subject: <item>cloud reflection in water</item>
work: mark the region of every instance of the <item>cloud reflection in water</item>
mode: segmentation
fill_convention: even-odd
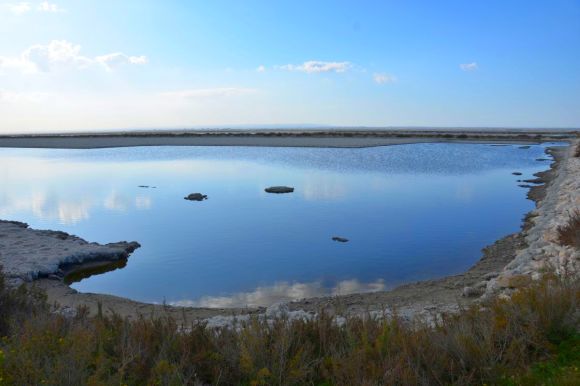
[[[197,300],[182,300],[169,303],[176,306],[199,307],[218,308],[241,307],[256,307],[261,306],[266,307],[278,302],[297,300],[307,298],[330,296],[345,295],[355,293],[373,292],[385,290],[386,288],[384,280],[380,279],[369,283],[363,283],[355,279],[339,281],[334,287],[325,287],[322,282],[318,281],[309,283],[296,283],[280,282],[270,286],[259,287],[251,292],[241,292],[228,296],[205,296]]]

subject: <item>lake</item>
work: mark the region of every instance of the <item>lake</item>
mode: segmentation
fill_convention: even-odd
[[[519,229],[523,215],[535,206],[526,197],[527,189],[518,187],[517,179],[525,179],[550,166],[543,149],[551,144],[534,145],[526,149],[517,145],[459,144],[433,143],[356,149],[227,147],[146,147],[80,150],[29,149],[0,149],[0,218],[28,222],[32,228],[62,230],[95,242],[138,241],[142,246],[130,258],[125,268],[90,277],[72,285],[78,291],[112,294],[142,301],[207,307],[266,306],[279,301],[309,297],[381,290],[406,282],[440,277],[465,271],[480,258],[482,248]],[[293,194],[268,194],[264,189],[277,184],[296,188]],[[209,196],[201,202],[183,200],[185,196],[196,191]],[[350,240],[344,243],[331,240],[335,235]]]

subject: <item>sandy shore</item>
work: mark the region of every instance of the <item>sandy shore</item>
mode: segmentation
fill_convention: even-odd
[[[574,131],[537,131],[505,130],[471,131],[451,130],[285,130],[232,131],[220,130],[218,131],[171,131],[129,132],[46,135],[28,135],[0,136],[0,147],[31,148],[64,148],[77,149],[144,146],[257,146],[280,147],[364,147],[419,143],[447,142],[470,143],[533,143],[562,140],[576,135]]]
[[[212,326],[227,323],[232,317],[260,313],[272,314],[283,310],[299,316],[311,315],[323,309],[342,314],[394,310],[403,315],[426,315],[453,310],[480,300],[484,296],[512,289],[509,279],[515,275],[534,276],[544,266],[580,258],[579,252],[554,245],[553,237],[543,237],[567,220],[566,211],[580,204],[580,159],[573,157],[572,146],[549,149],[555,160],[549,171],[539,173],[536,183],[543,183],[530,190],[529,197],[536,201],[536,210],[528,216],[520,233],[507,236],[483,250],[483,255],[479,262],[464,274],[403,285],[390,291],[301,300],[268,308],[238,309],[205,309],[146,304],[110,295],[79,293],[68,286],[65,279],[68,275],[81,274],[95,270],[107,270],[111,264],[125,261],[136,244],[124,242],[102,245],[87,242],[77,237],[60,232],[31,230],[21,223],[0,221],[0,262],[14,283],[25,281],[46,291],[49,302],[58,305],[59,312],[73,312],[78,305],[85,305],[94,313],[101,304],[104,312],[130,317],[157,315],[169,315],[178,320],[207,319]],[[531,141],[506,136],[503,141]],[[577,147],[579,140],[569,139]],[[542,251],[541,258],[537,258],[538,248]],[[481,139],[464,139],[470,143]],[[369,141],[378,139],[370,136]]]

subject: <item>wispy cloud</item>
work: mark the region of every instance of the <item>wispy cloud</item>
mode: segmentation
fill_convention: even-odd
[[[258,72],[262,73],[266,71],[266,67],[263,65],[261,65],[257,67],[256,70]]]
[[[352,68],[352,64],[348,61],[338,62],[314,61],[307,61],[299,65],[292,64],[288,64],[276,67],[283,70],[310,73],[325,73],[329,72],[342,73],[347,71]]]
[[[42,1],[36,5],[36,6],[29,2],[7,3],[0,3],[0,10],[6,10],[18,16],[26,14],[35,11],[37,12],[54,13],[64,12],[64,10],[57,4],[46,1]]]
[[[64,40],[54,40],[46,45],[39,44],[34,45],[23,51],[21,55],[17,57],[4,57],[0,56],[0,69],[16,70],[25,73],[47,72],[56,67],[62,67],[85,68],[94,64],[99,64],[110,70],[123,64],[141,65],[147,63],[147,57],[143,56],[129,56],[122,53],[115,53],[103,55],[92,58],[80,54],[81,46]]]
[[[14,92],[0,89],[0,103],[27,102],[40,102],[48,98],[50,95],[49,93],[39,92]]]
[[[373,75],[373,79],[375,83],[379,84],[392,83],[397,81],[397,79],[395,76],[384,73],[376,73]]]
[[[96,57],[95,60],[109,70],[112,70],[122,65],[130,64],[141,65],[148,63],[148,58],[145,56],[129,56],[123,53],[117,52],[119,53],[113,53]]]
[[[20,2],[18,3],[4,3],[0,4],[0,9],[9,11],[10,12],[16,15],[22,15],[29,12],[33,9],[29,2]]]
[[[472,62],[470,63],[460,64],[459,66],[461,70],[466,71],[474,71],[478,69],[478,65],[476,62]]]
[[[50,3],[47,1],[43,1],[38,5],[37,10],[37,11],[42,12],[56,13],[60,12],[64,12],[64,9],[60,8],[61,7],[54,3]]]
[[[247,95],[258,93],[256,89],[246,88],[224,87],[222,88],[215,88],[193,89],[182,90],[166,92],[160,94],[165,97],[185,99],[205,98],[210,97],[227,97]]]

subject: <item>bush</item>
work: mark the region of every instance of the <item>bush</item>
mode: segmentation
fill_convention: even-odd
[[[558,242],[563,245],[566,245],[580,249],[580,210],[575,210],[570,217],[568,224],[564,226],[559,227],[557,231],[558,235]]]
[[[339,325],[332,316],[324,313],[312,320],[288,320],[285,316],[269,322],[258,318],[230,327],[208,329],[203,322],[182,327],[168,318],[128,320],[117,317],[90,317],[82,307],[73,319],[50,313],[45,305],[25,300],[31,295],[19,290],[5,289],[0,281],[0,312],[5,324],[0,345],[0,384],[101,385],[105,384],[156,385],[240,384],[245,385],[365,385],[388,384],[413,385],[448,384],[468,385],[488,383],[519,384],[533,378],[535,367],[529,365],[538,360],[556,361],[561,346],[577,339],[580,287],[577,279],[548,276],[540,281],[518,291],[508,300],[495,298],[482,306],[475,306],[432,322],[417,320],[406,322],[398,318],[351,317]],[[579,361],[577,350],[575,356],[566,366]],[[562,375],[557,370],[547,377]]]

